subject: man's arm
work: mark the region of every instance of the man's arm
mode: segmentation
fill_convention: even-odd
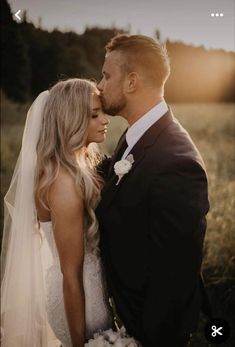
[[[187,159],[185,159],[171,167],[165,172],[156,176],[151,185],[148,198],[149,204],[149,224],[148,234],[151,244],[151,249],[149,257],[149,268],[147,288],[143,314],[143,323],[145,335],[149,346],[155,346],[157,341],[163,341],[169,336],[169,332],[176,333],[180,330],[180,317],[191,297],[194,291],[198,278],[200,270],[202,255],[202,248],[206,223],[205,216],[208,211],[207,183],[206,174],[202,168],[197,162]]]

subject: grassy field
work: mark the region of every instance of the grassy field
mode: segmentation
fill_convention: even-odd
[[[176,104],[171,106],[175,115],[181,123],[189,132],[204,158],[207,170],[209,182],[209,192],[211,208],[208,217],[208,227],[206,237],[203,269],[204,275],[215,316],[224,317],[235,326],[233,311],[235,307],[234,279],[235,275],[235,221],[234,217],[235,205],[235,104]],[[2,199],[7,189],[19,150],[26,112],[28,105],[17,105],[2,98],[2,122],[1,151],[2,157],[1,183],[1,212],[2,210]],[[111,120],[108,137],[101,147],[107,153],[111,154],[119,137],[127,125],[120,117]],[[202,317],[200,322],[201,328],[198,333],[193,335],[191,347],[208,347],[209,345],[203,336],[203,325],[206,317]],[[235,345],[231,338],[226,346]]]

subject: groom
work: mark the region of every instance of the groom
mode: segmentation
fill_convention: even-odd
[[[200,310],[203,305],[204,291],[200,273],[204,235],[206,228],[206,215],[209,208],[206,175],[203,160],[186,130],[178,123],[164,100],[164,86],[170,72],[169,62],[166,49],[156,41],[148,37],[139,35],[118,35],[111,40],[106,47],[106,54],[103,69],[103,77],[98,86],[105,112],[113,116],[120,115],[128,121],[130,127],[122,136],[116,149],[109,169],[107,180],[97,212],[101,231],[101,250],[107,274],[108,284],[119,317],[129,333],[141,342],[143,347],[180,347],[187,346],[190,334],[196,329]],[[121,160],[119,167],[120,173],[114,164]],[[120,180],[116,173],[123,174]],[[126,157],[128,162],[122,162]]]

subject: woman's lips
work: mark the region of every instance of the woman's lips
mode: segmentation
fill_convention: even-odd
[[[104,134],[108,133],[107,132],[107,129],[102,129],[104,130],[100,130],[99,133]]]

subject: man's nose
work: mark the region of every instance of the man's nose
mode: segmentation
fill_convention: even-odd
[[[103,89],[103,77],[98,84],[97,87],[99,91],[102,91]]]

